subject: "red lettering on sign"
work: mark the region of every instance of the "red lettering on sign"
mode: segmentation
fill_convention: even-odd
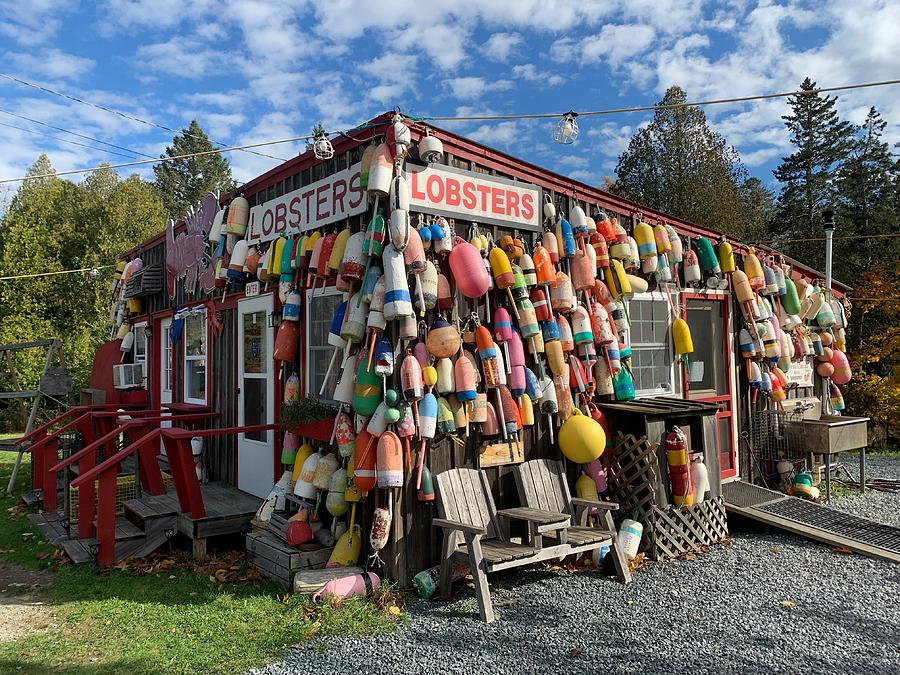
[[[476,188],[481,195],[481,211],[489,211],[489,204],[488,200],[492,189],[489,185],[477,185]]]
[[[247,232],[249,233],[247,237],[248,241],[256,241],[260,239],[258,230],[256,226],[256,213],[255,209],[251,209]]]
[[[276,205],[274,217],[275,229],[278,232],[284,232],[287,225],[286,219],[287,213],[287,209],[285,204],[280,203]]]
[[[462,207],[466,209],[474,209],[477,203],[476,199],[474,183],[467,181],[463,183],[462,191],[463,193]]]
[[[425,192],[421,190],[418,183],[419,176],[419,172],[412,172],[411,177],[411,199],[425,200],[426,196]]]
[[[456,179],[448,178],[446,182],[447,197],[446,198],[446,204],[451,207],[457,207],[460,203],[460,183]]]
[[[349,202],[349,206],[351,210],[354,209],[360,205],[364,197],[363,191],[360,184],[360,173],[356,171],[350,180],[350,192],[351,196]]]
[[[312,212],[310,204],[312,196],[316,192],[313,190],[308,190],[301,195],[301,198],[304,200],[305,204],[303,211],[304,216],[304,220],[303,225],[306,226],[312,223]]]
[[[492,192],[492,200],[491,204],[492,212],[497,215],[505,215],[505,200],[506,190],[495,188]]]
[[[436,175],[433,175],[428,178],[426,185],[426,189],[428,197],[433,203],[439,203],[443,200],[444,194],[444,187],[440,177]]]
[[[533,200],[533,196],[528,193],[522,194],[522,218],[530,222],[535,214]]]
[[[507,215],[512,217],[519,218],[519,194],[516,192],[511,190],[507,192]]]
[[[327,194],[329,187],[327,184],[317,188],[316,193],[316,216],[317,220],[328,218],[327,212],[322,212],[322,207],[327,204]]]
[[[273,232],[274,226],[274,216],[272,210],[267,208],[263,213],[262,224],[262,231],[264,235],[268,236]]]
[[[299,208],[300,198],[296,196],[290,200],[289,211],[292,217],[288,221],[288,225],[293,228],[298,228],[299,226],[302,215]]]
[[[332,215],[344,211],[344,199],[347,193],[347,185],[345,180],[339,179],[333,184],[332,195]]]

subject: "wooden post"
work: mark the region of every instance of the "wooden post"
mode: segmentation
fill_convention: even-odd
[[[103,472],[99,479],[99,490],[97,508],[97,518],[96,537],[99,542],[99,547],[96,560],[98,565],[105,566],[112,565],[115,561],[116,531],[116,478],[119,466],[115,466]],[[82,485],[79,506],[84,502],[83,486]],[[80,519],[79,528],[82,524]]]

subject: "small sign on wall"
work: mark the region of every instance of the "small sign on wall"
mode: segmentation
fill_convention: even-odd
[[[811,359],[803,359],[805,360],[792,362],[790,370],[786,373],[789,383],[796,384],[800,387],[813,387],[813,367]]]
[[[245,296],[249,298],[258,296],[260,293],[260,282],[256,281],[254,282],[250,282],[245,285]]]

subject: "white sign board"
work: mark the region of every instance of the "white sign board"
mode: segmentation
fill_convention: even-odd
[[[260,293],[260,282],[256,281],[245,284],[244,292],[247,298],[258,296]]]
[[[365,212],[367,208],[366,196],[360,185],[360,163],[351,167],[252,208],[250,214],[247,239],[251,243],[267,242],[282,236],[294,235],[325,226]]]
[[[796,360],[791,363],[791,367],[786,373],[789,383],[795,383],[800,387],[813,387],[813,367],[811,359],[804,359],[802,360]]]
[[[437,165],[422,167],[408,165],[405,172],[409,185],[411,210],[466,220],[503,225],[523,226],[539,230],[541,222],[540,189],[533,185]]]

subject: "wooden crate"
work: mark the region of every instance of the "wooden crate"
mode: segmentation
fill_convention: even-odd
[[[287,590],[292,589],[294,573],[303,569],[318,569],[324,567],[330,556],[333,547],[304,551],[289,546],[275,535],[264,531],[250,533],[246,537],[246,546],[249,562],[260,571],[263,576],[274,581]]]

